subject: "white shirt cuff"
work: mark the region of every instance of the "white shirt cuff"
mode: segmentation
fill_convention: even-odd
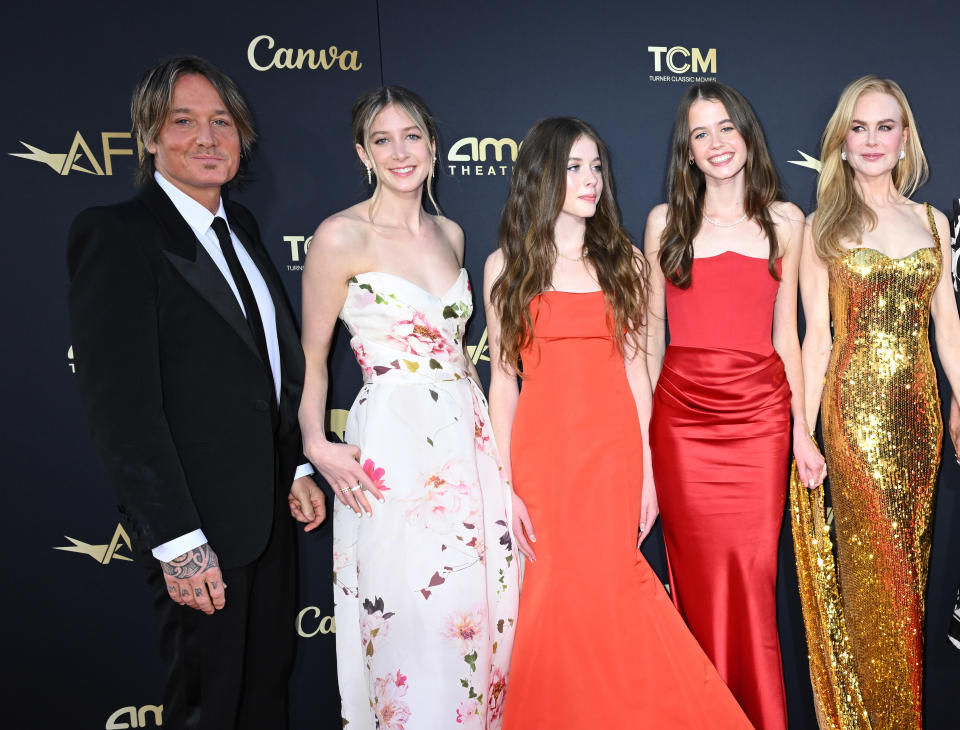
[[[294,478],[295,480],[305,476],[311,476],[316,472],[310,463],[306,463],[297,467]]]
[[[198,529],[176,538],[160,545],[152,549],[152,553],[155,558],[163,562],[169,562],[175,558],[206,543],[207,540],[202,530]]]

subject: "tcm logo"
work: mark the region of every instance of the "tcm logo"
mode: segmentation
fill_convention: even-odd
[[[695,74],[700,73],[706,73],[715,74],[717,66],[717,54],[715,48],[707,49],[705,54],[698,48],[687,48],[680,46],[675,46],[668,48],[664,46],[648,46],[648,51],[654,55],[654,72],[661,72],[664,61],[669,71],[676,74],[682,74],[691,71]]]
[[[73,544],[68,546],[53,547],[57,550],[86,554],[104,566],[114,560],[119,560],[131,562],[133,558],[120,553],[123,549],[131,550],[131,542],[122,525],[118,524],[112,538],[108,544],[89,544],[68,536],[63,536]],[[138,727],[136,724],[131,727]]]
[[[111,714],[106,723],[105,730],[123,730],[130,728],[162,727],[162,714],[163,706],[145,705],[139,708],[132,706],[122,707]],[[151,718],[147,719],[149,714]]]
[[[113,176],[113,157],[126,156],[133,156],[135,151],[142,156],[142,147],[138,142],[134,145],[131,132],[101,132],[100,137],[100,146],[101,152],[99,159],[81,133],[77,131],[67,152],[48,152],[21,140],[20,142],[29,152],[9,153],[10,155],[45,164],[61,176],[65,176],[74,171],[100,176]],[[115,140],[126,140],[126,142],[115,142]]]
[[[668,47],[664,46],[648,46],[648,52],[653,55],[653,67],[654,73],[648,76],[650,81],[694,82],[715,80],[715,76],[717,69],[717,52],[715,48],[711,48],[704,51],[698,48],[688,48],[681,46]],[[705,76],[701,74],[711,74],[711,76]]]
[[[303,262],[309,249],[312,239],[312,235],[308,236],[296,235],[287,235],[282,237],[284,242],[290,247],[290,262],[287,266],[287,271],[303,271]]]
[[[267,71],[273,69],[306,69],[327,71],[336,67],[344,71],[359,71],[364,64],[358,60],[358,50],[340,50],[337,46],[316,50],[310,49],[278,48],[274,51],[275,41],[270,35],[259,35],[251,40],[247,50],[247,58],[251,67],[259,71]]]
[[[336,630],[334,617],[328,615],[324,616],[319,608],[314,606],[308,606],[301,610],[297,617],[297,632],[300,637],[307,638],[311,638],[319,634],[335,634]]]
[[[520,144],[510,138],[502,138],[498,139],[490,137],[481,138],[467,137],[456,141],[451,147],[447,156],[449,163],[460,163],[447,165],[451,175],[470,176],[506,176],[512,169],[512,164],[516,159]],[[495,162],[504,164],[491,164]]]

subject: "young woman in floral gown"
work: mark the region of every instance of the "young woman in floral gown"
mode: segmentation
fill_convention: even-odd
[[[492,436],[486,406],[472,361],[465,355],[464,328],[472,312],[472,295],[463,261],[464,237],[458,224],[424,210],[423,199],[430,199],[437,152],[435,124],[423,101],[406,89],[385,86],[362,97],[354,104],[352,124],[356,150],[375,188],[370,198],[324,220],[315,232],[303,275],[303,340],[307,369],[300,413],[306,455],[335,491],[334,534],[334,582],[338,675],[344,723],[352,730],[466,727],[500,728],[519,588],[510,532],[509,488]],[[338,315],[347,328],[364,383],[349,413],[344,445],[327,441],[323,425],[328,386],[327,359]]]

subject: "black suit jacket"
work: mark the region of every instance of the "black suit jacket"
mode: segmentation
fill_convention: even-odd
[[[224,201],[229,224],[258,266],[273,297],[282,366],[279,414],[271,414],[271,378],[259,355],[237,299],[218,268],[160,186],[152,179],[135,199],[115,205],[88,209],[79,215],[70,228],[68,248],[69,305],[78,380],[95,446],[117,496],[133,540],[149,549],[201,527],[224,568],[238,567],[256,559],[265,547],[270,533],[277,486],[288,489],[302,454],[297,416],[304,367],[297,326],[280,280],[260,240],[258,226],[247,208]]]

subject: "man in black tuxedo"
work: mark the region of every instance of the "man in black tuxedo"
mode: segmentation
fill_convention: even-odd
[[[167,669],[164,697],[164,727],[277,729],[287,726],[287,683],[293,659],[296,575],[294,516],[312,530],[324,517],[324,501],[303,457],[297,418],[304,366],[296,324],[280,280],[260,240],[257,224],[248,210],[221,197],[221,189],[234,178],[255,137],[248,108],[232,80],[203,59],[182,56],[157,65],[142,77],[131,102],[132,125],[144,148],[138,197],[120,204],[86,210],[77,217],[69,232],[70,311],[78,380],[96,449],[116,492],[125,526],[148,567],[159,621],[160,647]]]

